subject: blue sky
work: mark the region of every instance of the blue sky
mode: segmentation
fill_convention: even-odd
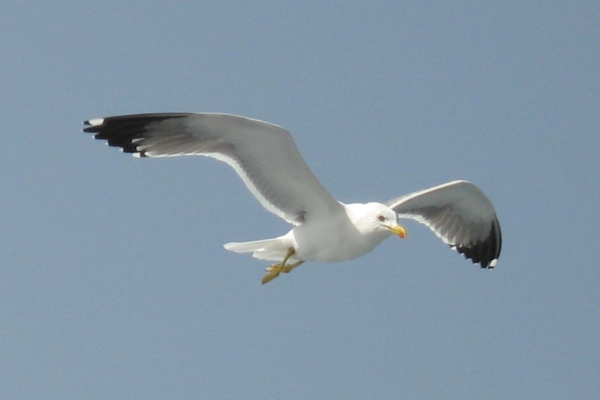
[[[383,398],[538,399],[561,398],[594,399],[600,397],[600,272],[597,264],[600,191],[600,5],[596,2],[369,2],[178,2],[5,2],[0,7],[0,79],[3,126],[0,150],[0,399],[228,399]],[[495,204],[504,234],[503,251],[496,271],[483,271],[446,247],[426,227],[406,221],[410,236],[404,240],[392,238],[364,257],[340,264],[309,263],[267,285],[259,284],[266,263],[222,249],[222,243],[272,237],[286,232],[289,226],[260,207],[227,165],[199,157],[151,160],[128,157],[80,132],[83,119],[122,114],[163,111],[209,111],[239,114],[276,123],[290,130],[310,167],[335,197],[345,202],[383,200],[455,179],[467,179],[479,185]]]

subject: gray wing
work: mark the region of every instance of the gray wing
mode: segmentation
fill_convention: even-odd
[[[397,212],[400,218],[408,218],[413,219],[428,226],[439,238],[475,263],[480,263],[482,268],[494,268],[500,255],[501,247],[501,229],[493,205],[480,189],[471,183],[464,181],[455,181],[393,199],[384,203]]]
[[[234,168],[248,188],[266,209],[291,223],[299,224],[311,217],[322,217],[343,211],[341,206],[325,189],[306,165],[289,132],[280,127],[265,122],[227,114],[199,113],[162,113],[116,116],[85,121],[84,132],[94,133],[96,139],[106,140],[110,146],[121,147],[123,151],[142,157],[164,157],[190,155],[208,156],[225,162]]]

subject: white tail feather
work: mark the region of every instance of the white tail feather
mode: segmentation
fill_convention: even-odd
[[[224,247],[227,250],[239,253],[243,253],[252,252],[254,257],[259,259],[281,261],[285,256],[290,246],[289,244],[286,244],[282,237],[276,238],[238,243],[234,242],[225,244]],[[293,255],[290,260],[291,261],[295,260],[294,259]]]

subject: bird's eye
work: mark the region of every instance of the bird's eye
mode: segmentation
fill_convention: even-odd
[[[382,222],[385,221],[385,217],[383,215],[379,215],[378,218],[378,220]]]

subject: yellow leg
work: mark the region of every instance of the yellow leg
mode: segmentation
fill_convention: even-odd
[[[281,272],[288,273],[293,269],[302,264],[305,261],[298,261],[295,263],[287,265],[286,264],[290,257],[295,254],[295,249],[291,246],[286,253],[284,258],[280,264],[274,264],[265,269],[268,273],[264,276],[262,280],[262,285],[278,277]]]
[[[301,260],[293,264],[283,265],[280,272],[287,273],[288,273],[295,268],[305,262]]]

